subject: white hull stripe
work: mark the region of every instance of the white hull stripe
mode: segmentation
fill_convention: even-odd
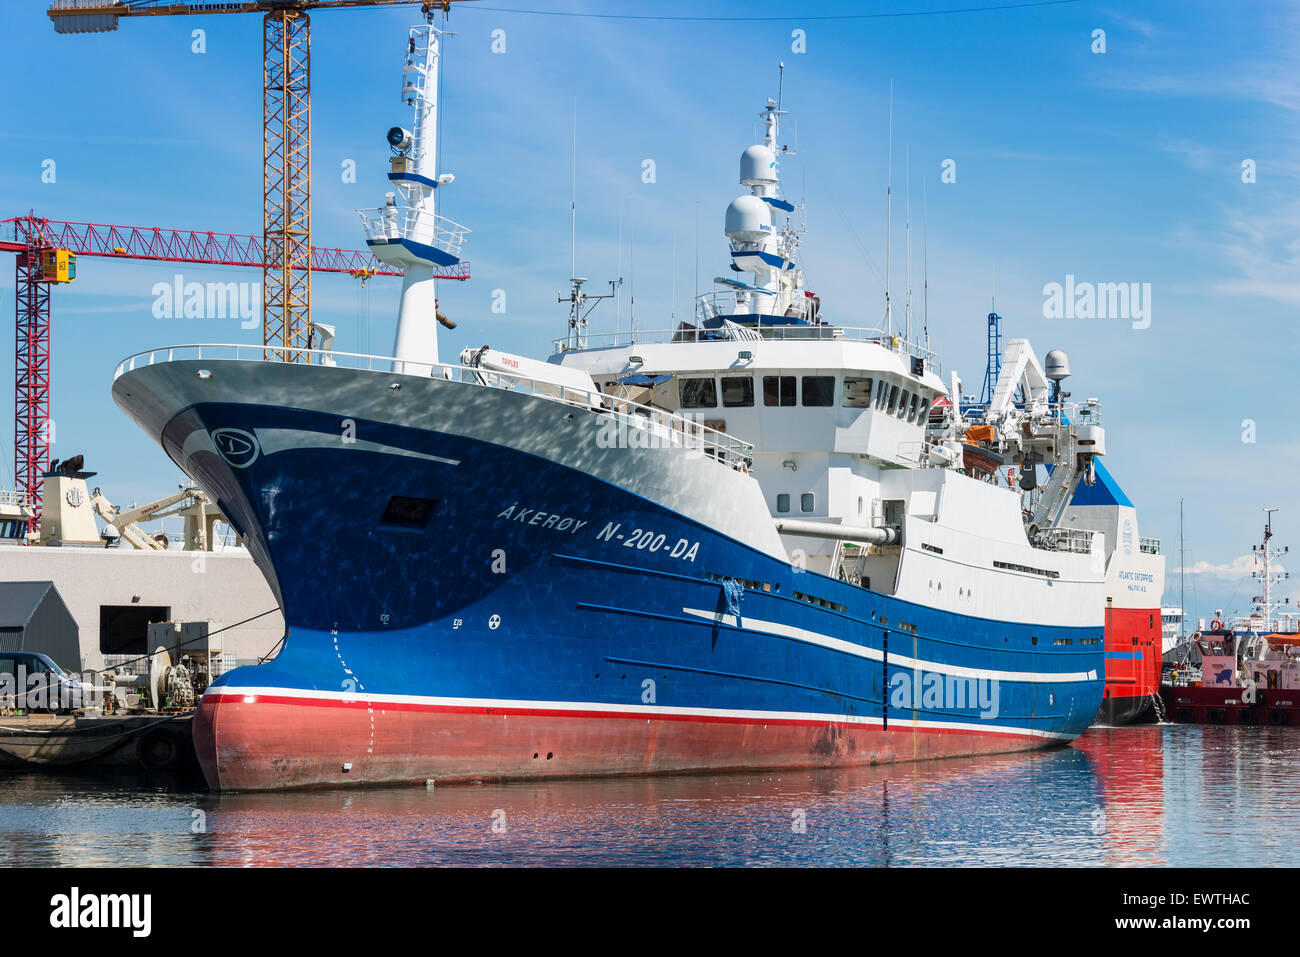
[[[269,455],[290,450],[314,449],[370,451],[421,459],[454,466],[460,465],[459,460],[404,449],[386,444],[357,439],[345,440],[341,434],[337,436],[327,436],[321,433],[292,429],[259,428],[254,430],[263,454]]]
[[[392,694],[359,694],[350,692],[274,687],[221,685],[209,688],[203,698],[248,699],[250,704],[263,697],[300,699],[304,701],[321,700],[373,705],[400,704],[455,708],[548,711],[562,712],[573,711],[594,712],[614,715],[675,716],[783,721],[808,721],[880,726],[883,722],[879,716],[732,709],[623,705],[595,702],[570,702],[446,697]],[[992,734],[1011,734],[1049,739],[1071,740],[1076,735],[984,722],[967,722],[916,720],[899,718],[892,723],[892,727],[908,726],[923,730],[969,731]]]
[[[742,622],[738,624],[736,616],[698,609],[683,608],[684,613],[745,630],[768,634],[819,646],[875,661],[882,661],[882,651],[862,646],[851,642],[792,626],[742,616]],[[973,668],[951,664],[927,661],[890,652],[889,664],[921,671],[942,673],[958,677],[1015,682],[1038,683],[1097,681],[1097,671],[1052,673],[1011,671]]]

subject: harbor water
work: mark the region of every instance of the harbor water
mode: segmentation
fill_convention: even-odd
[[[1300,772],[1296,733],[1286,728],[1167,725],[1092,729],[1071,747],[1044,752],[808,772],[690,775],[518,783],[260,793],[210,793],[197,781],[133,775],[113,778],[7,771],[0,780],[0,866],[304,865],[623,866],[1253,866],[1291,864],[1300,811],[1288,786]]]

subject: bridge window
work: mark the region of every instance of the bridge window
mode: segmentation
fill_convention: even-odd
[[[897,416],[901,419],[905,417],[908,409],[909,399],[910,394],[908,390],[903,390],[900,401]]]
[[[896,409],[900,388],[896,385],[890,388],[888,403],[886,408],[887,414],[894,414]]]
[[[680,404],[682,408],[713,408],[717,406],[717,393],[715,379],[710,378],[689,378],[681,380],[680,391]]]
[[[723,406],[728,407],[750,407],[754,405],[754,396],[753,379],[750,375],[741,377],[722,377],[721,382]]]
[[[844,389],[842,399],[842,406],[856,408],[868,408],[871,403],[873,380],[869,377],[856,377],[846,376],[844,380]]]
[[[809,407],[827,407],[832,406],[835,386],[835,376],[830,376],[802,376],[803,405]]]
[[[889,387],[888,383],[880,378],[877,382],[875,402],[876,409],[884,409],[887,400]]]
[[[763,380],[764,402],[765,406],[793,406],[797,404],[796,395],[796,381],[794,376],[764,376]]]
[[[920,396],[914,393],[911,398],[910,410],[907,419],[908,423],[915,423],[917,420],[917,415],[920,402]]]

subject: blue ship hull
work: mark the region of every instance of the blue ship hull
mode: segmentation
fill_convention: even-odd
[[[536,454],[467,436],[276,404],[202,401],[154,419],[162,446],[215,500],[245,541],[281,600],[289,635],[274,661],[225,673],[206,691],[196,723],[196,744],[210,785],[227,790],[334,784],[845,764],[1016,750],[1066,743],[1085,730],[1101,703],[1104,670],[1100,627],[1058,627],[966,616],[904,601],[795,567],[621,486]],[[212,436],[210,449],[195,448],[194,435]]]

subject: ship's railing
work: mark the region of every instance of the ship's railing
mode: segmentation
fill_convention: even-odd
[[[875,343],[891,351],[926,359],[926,368],[938,373],[941,367],[934,352],[917,343],[906,341],[901,333],[889,333],[877,327],[847,327],[823,323],[807,325],[756,325],[763,340],[782,341],[842,341]],[[686,328],[644,331],[623,330],[601,333],[585,333],[582,350],[626,347],[630,346],[690,342],[745,341],[731,340],[724,329]],[[570,350],[568,339],[555,339],[553,343],[554,352]],[[746,315],[728,315],[722,317],[736,321],[746,320]]]
[[[1102,405],[1097,399],[1090,399],[1084,402],[1064,403],[1063,411],[1071,423],[1077,426],[1082,425],[1090,425],[1097,426],[1102,424]]]
[[[1038,531],[1030,543],[1035,547],[1043,550],[1081,554],[1090,554],[1093,550],[1094,531],[1067,527],[1049,527]]]
[[[30,507],[31,501],[25,490],[11,489],[0,489],[0,506],[9,506],[23,508]]]
[[[1139,550],[1144,553],[1151,554],[1160,554],[1160,540],[1155,538],[1139,537]]]
[[[1197,621],[1197,631],[1202,633],[1221,630],[1239,633],[1248,632],[1290,634],[1300,632],[1300,613],[1275,613],[1271,616],[1256,615],[1246,616],[1200,617]]]
[[[469,229],[444,217],[430,213],[417,207],[393,205],[358,211],[368,241],[405,239],[438,249],[458,258]]]
[[[300,358],[311,364],[440,379],[512,391],[613,416],[624,426],[639,433],[639,438],[620,432],[609,439],[632,448],[681,448],[699,452],[735,470],[747,472],[753,461],[753,444],[703,424],[703,420],[599,393],[511,373],[484,370],[467,366],[406,361],[390,357],[321,350],[310,350],[248,344],[196,344],[165,347],[136,354],[119,362],[113,379],[140,367],[175,361],[278,361]]]
[[[751,290],[737,290],[727,289],[703,294],[695,298],[695,312],[697,320],[701,322],[716,318],[737,318],[737,313],[741,314],[738,318],[745,318],[743,314],[754,310],[748,308],[752,302],[758,302],[761,312],[763,306],[773,306],[778,296],[767,291]],[[800,316],[808,319],[807,312]],[[811,311],[811,306],[806,310]]]
[[[930,443],[922,441],[899,442],[895,456],[896,461],[902,462],[917,468],[923,468],[930,465],[930,451],[936,447]]]
[[[955,453],[940,443],[933,443],[926,441],[908,441],[898,443],[895,460],[915,468],[947,468],[952,466],[955,459]]]
[[[1165,674],[1167,679],[1166,684],[1175,688],[1184,688],[1199,685],[1202,678],[1202,668],[1188,665],[1168,669]]]

